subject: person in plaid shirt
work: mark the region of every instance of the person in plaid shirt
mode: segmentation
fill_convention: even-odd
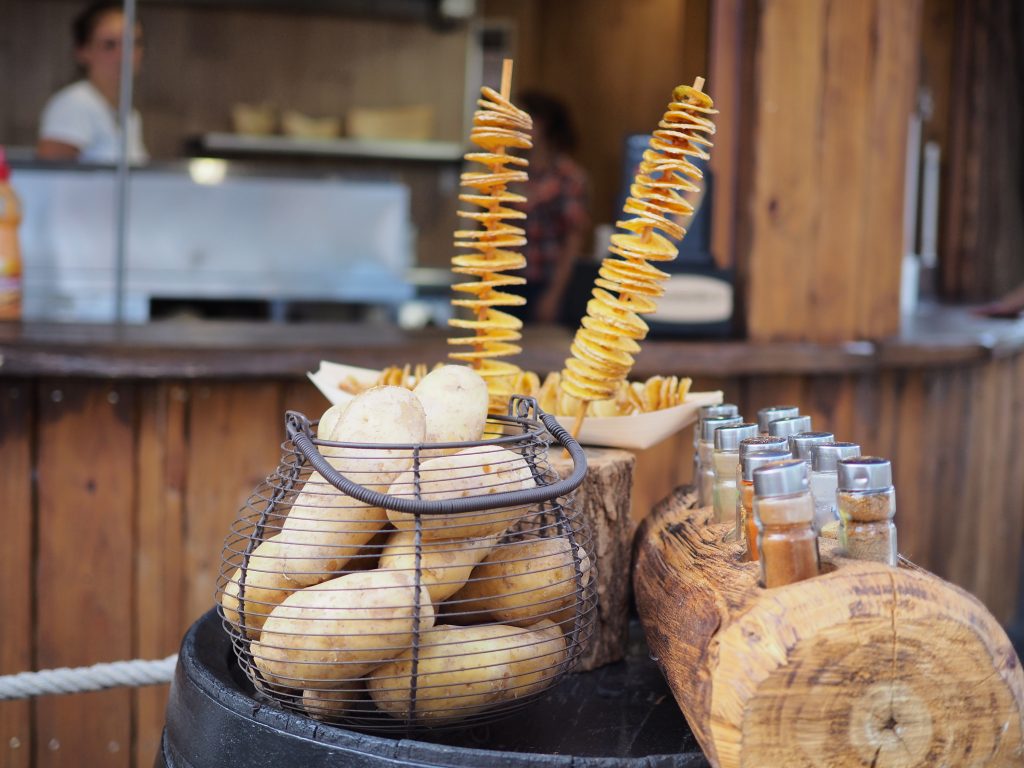
[[[561,318],[565,296],[577,259],[582,255],[589,227],[586,172],[568,155],[575,147],[576,137],[568,112],[560,101],[540,93],[527,93],[520,96],[519,103],[533,118],[533,146],[529,153],[529,182],[515,191],[526,195],[528,201],[520,206],[527,214],[525,225],[527,244],[524,253],[528,262],[523,274],[528,283],[518,288],[519,293],[526,296],[525,319],[545,323],[558,322]]]

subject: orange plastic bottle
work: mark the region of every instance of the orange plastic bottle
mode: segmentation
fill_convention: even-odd
[[[9,182],[10,171],[3,148],[0,146],[0,321],[21,319],[22,301],[22,263],[18,241],[18,228],[22,219],[20,202]]]

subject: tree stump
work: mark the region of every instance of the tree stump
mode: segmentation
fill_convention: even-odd
[[[758,563],[740,562],[742,543],[725,539],[731,526],[711,524],[710,509],[692,510],[693,498],[680,490],[660,505],[638,531],[634,588],[647,640],[709,761],[719,768],[858,766],[877,768],[1015,766],[1024,765],[1024,672],[1006,634],[981,603],[964,591],[905,561],[899,569],[840,557],[837,542],[820,538],[822,575],[772,590],[760,588]]]
[[[624,658],[628,640],[628,619],[630,588],[629,573],[631,557],[633,524],[630,519],[630,503],[635,459],[632,453],[622,450],[587,447],[586,451],[588,466],[587,477],[575,494],[576,503],[590,526],[596,560],[598,612],[593,633],[585,650],[580,669],[587,671]],[[552,451],[551,464],[564,478],[571,470],[571,461],[560,451]]]

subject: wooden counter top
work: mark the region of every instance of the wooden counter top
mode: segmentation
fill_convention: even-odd
[[[325,359],[371,367],[443,360],[448,349],[443,328],[409,333],[388,325],[330,324],[283,325],[247,322],[172,321],[130,326],[36,323],[0,326],[0,376],[77,376],[103,378],[298,378]],[[645,342],[633,373],[638,379],[658,373],[698,376],[728,376],[757,374],[850,373],[883,369],[952,366],[981,362],[1014,354],[1024,348],[1024,321],[978,319],[962,308],[937,307],[926,309],[908,322],[899,336],[880,342],[861,341],[831,344],[787,342],[699,341],[652,339]],[[527,328],[519,365],[543,373],[560,367],[569,347],[570,333],[560,327]]]

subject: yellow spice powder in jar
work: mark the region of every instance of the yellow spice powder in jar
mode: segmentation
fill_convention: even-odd
[[[759,436],[757,423],[742,423],[731,426],[723,426],[714,432],[714,444],[715,448],[713,456],[714,473],[713,496],[713,509],[715,522],[720,523],[730,522],[735,518],[738,500],[738,491],[737,482],[739,462],[739,452],[741,441]]]

